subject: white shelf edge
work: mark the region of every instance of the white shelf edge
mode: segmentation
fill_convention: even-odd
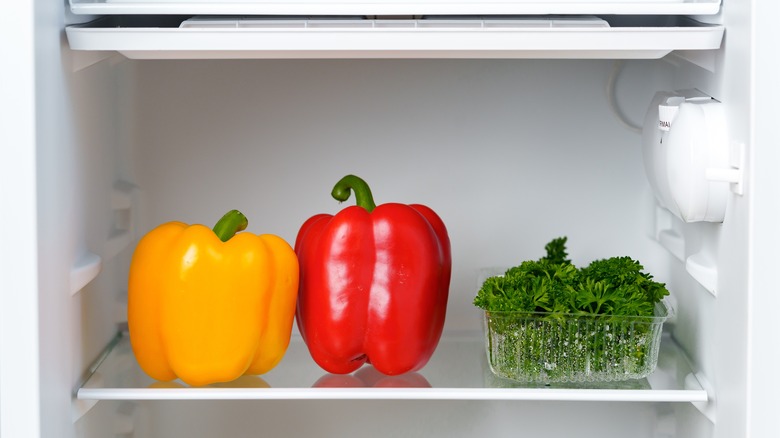
[[[147,51],[123,50],[118,52],[129,59],[144,60],[205,60],[228,59],[659,59],[672,52],[668,50],[652,51],[565,50],[545,51],[505,51],[491,50],[469,51],[465,50],[449,51],[398,50],[394,51],[358,51],[342,50],[320,51],[224,51],[220,50],[212,51]]]
[[[168,388],[154,392],[147,389],[133,388],[118,391],[111,389],[83,388],[78,391],[78,398],[82,400],[274,400],[503,400],[530,401],[596,401],[629,402],[707,402],[707,391],[686,389],[676,390],[646,390],[640,391],[620,390],[544,388],[260,388]]]
[[[675,50],[712,50],[720,47],[723,34],[723,26],[654,28],[650,27],[574,28],[481,28],[477,29],[445,28],[384,29],[380,28],[354,29],[251,29],[244,28],[214,29],[205,28],[197,29],[138,27],[129,28],[115,27],[108,28],[81,26],[70,26],[65,30],[72,50],[118,51],[130,59],[200,59],[287,58],[565,58],[657,59]]]
[[[716,15],[720,10],[720,0],[702,1],[638,1],[634,0],[618,1],[492,1],[488,2],[470,1],[365,1],[361,0],[323,1],[312,0],[297,2],[256,0],[250,1],[216,2],[210,0],[198,1],[98,1],[82,2],[71,0],[71,10],[74,14],[87,15],[121,14],[128,15],[139,14],[222,15],[493,15],[602,14],[643,15]]]

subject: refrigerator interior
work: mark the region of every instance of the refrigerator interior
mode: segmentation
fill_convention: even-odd
[[[61,202],[83,206],[82,217],[73,217],[74,242],[88,248],[106,248],[121,240],[127,244],[106,259],[100,276],[74,297],[81,309],[79,320],[94,327],[74,331],[73,337],[96,336],[93,344],[83,343],[80,369],[100,352],[123,315],[126,272],[135,241],[122,240],[128,232],[136,238],[161,222],[211,223],[231,207],[241,209],[250,220],[249,231],[276,233],[292,243],[301,222],[316,212],[334,213],[342,207],[328,195],[333,182],[349,172],[365,177],[372,186],[376,202],[424,203],[435,209],[446,220],[453,248],[453,275],[445,332],[480,331],[480,315],[472,304],[480,269],[508,265],[540,256],[550,238],[567,235],[572,259],[577,265],[623,253],[639,259],[661,281],[670,282],[680,303],[683,316],[687,306],[706,306],[708,298],[652,238],[656,209],[643,170],[637,134],[623,127],[606,102],[606,84],[615,67],[612,61],[555,60],[324,60],[118,61],[95,64],[74,76],[74,89],[90,88],[76,94],[75,106],[94,110],[72,123],[93,137],[76,143],[94,145],[73,163],[94,162],[78,171],[72,196],[98,191],[92,195]],[[548,421],[541,422],[538,434],[569,437],[575,424],[603,416],[593,436],[624,436],[640,424],[648,437],[680,432],[669,414],[679,407],[641,403],[624,405],[595,403],[584,408],[576,403],[375,401],[157,401],[142,402],[131,410],[151,431],[149,436],[214,436],[210,427],[232,426],[231,433],[250,435],[259,428],[273,428],[276,436],[304,435],[344,436],[369,427],[379,434],[414,436],[471,436],[479,430],[505,436],[545,415],[570,415],[573,423],[551,428]],[[627,62],[617,80],[616,97],[635,121],[643,118],[643,103],[676,74],[676,65],[661,61]],[[710,428],[705,417],[693,414],[694,430]],[[111,206],[112,194],[125,199],[118,208]],[[707,312],[698,316],[703,324],[715,324]],[[696,331],[681,319],[680,331]],[[90,413],[77,423],[88,429]],[[111,101],[109,113],[104,110],[103,98]],[[51,160],[59,166],[66,156]],[[683,280],[673,288],[675,276]]]
[[[674,55],[657,60],[432,59],[130,60],[118,55],[71,52],[62,33],[62,9],[42,15],[35,60],[52,68],[35,70],[35,170],[37,266],[37,333],[21,337],[37,342],[38,384],[40,436],[107,437],[304,436],[352,436],[368,432],[373,436],[512,436],[522,433],[550,437],[723,437],[743,435],[747,425],[749,302],[744,298],[748,282],[750,191],[730,197],[724,224],[683,224],[657,206],[644,173],[640,136],[614,114],[620,111],[629,123],[640,124],[655,91],[696,88],[728,104],[729,136],[736,143],[749,141],[750,109],[747,52],[740,50]],[[107,400],[85,407],[73,398],[89,367],[112,340],[125,318],[127,270],[135,242],[155,225],[172,220],[212,225],[227,209],[238,208],[249,217],[249,231],[277,234],[292,244],[303,220],[318,212],[334,213],[342,207],[328,195],[333,183],[350,172],[361,176],[370,184],[377,202],[424,203],[437,211],[447,225],[453,248],[453,271],[444,336],[481,331],[480,315],[471,303],[483,268],[503,267],[541,256],[546,241],[567,235],[569,254],[576,265],[615,255],[630,255],[669,287],[676,302],[676,317],[666,328],[688,356],[710,400],[697,408],[693,403],[462,400]],[[685,258],[700,252],[711,258],[717,269],[717,294],[710,293],[686,271]],[[722,14],[729,31],[725,46],[746,47],[749,31],[738,20],[745,11]],[[682,260],[656,239],[667,226],[684,237]],[[9,421],[8,397],[2,398],[2,421]]]

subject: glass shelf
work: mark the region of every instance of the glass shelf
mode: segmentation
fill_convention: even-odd
[[[719,12],[721,0],[493,0],[489,1],[461,0],[305,0],[298,1],[278,0],[236,0],[217,2],[210,0],[70,0],[71,9],[74,14],[103,15],[319,15],[460,15],[511,14],[534,15],[563,14],[694,15],[713,15]]]
[[[386,20],[346,19],[336,20],[324,27],[322,19],[261,20],[236,18],[220,19],[221,23],[190,27],[182,17],[106,17],[84,25],[67,26],[66,31],[71,49],[89,51],[116,51],[131,59],[233,59],[256,58],[478,58],[633,59],[658,59],[675,50],[714,50],[720,47],[724,31],[724,26],[703,24],[685,17],[613,15],[594,19],[605,25],[596,27],[585,20],[540,19],[448,18],[434,17],[418,20]],[[546,26],[538,24],[545,20],[550,23]]]
[[[320,369],[312,359],[300,337],[294,336],[282,362],[270,372],[261,376],[245,376],[231,383],[191,388],[180,381],[160,382],[152,380],[137,365],[126,333],[117,337],[85,383],[77,392],[78,401],[115,400],[191,400],[294,399],[317,400],[333,399],[354,400],[528,400],[678,402],[707,403],[708,395],[696,378],[681,350],[667,334],[663,336],[657,370],[645,379],[597,384],[565,384],[530,386],[498,378],[490,372],[485,356],[483,338],[481,333],[445,333],[430,363],[419,372],[396,376],[383,376],[367,365],[350,375],[330,375]]]

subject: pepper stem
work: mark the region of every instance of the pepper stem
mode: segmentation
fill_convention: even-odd
[[[248,225],[248,220],[239,210],[231,210],[222,217],[216,224],[213,229],[218,238],[224,243],[234,236],[237,232],[245,230]]]
[[[365,209],[370,213],[376,208],[371,191],[367,183],[362,179],[354,175],[347,175],[337,182],[331,193],[332,197],[341,202],[346,201],[350,195],[350,190],[354,191],[355,195],[356,204]]]

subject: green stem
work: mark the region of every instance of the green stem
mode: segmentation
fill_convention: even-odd
[[[357,205],[364,208],[371,213],[376,206],[374,202],[372,194],[368,185],[364,180],[354,175],[347,175],[340,180],[334,187],[331,193],[332,197],[341,202],[346,201],[350,195],[350,190],[354,191]]]
[[[248,220],[239,210],[231,210],[222,217],[216,224],[213,229],[218,238],[224,243],[234,236],[237,232],[245,230],[248,224]]]

